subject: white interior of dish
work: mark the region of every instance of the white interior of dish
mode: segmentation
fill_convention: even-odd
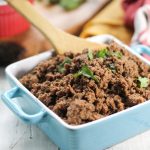
[[[20,87],[23,90],[34,99],[36,103],[46,110],[49,114],[59,121],[60,123],[68,128],[73,129],[77,129],[92,125],[93,124],[103,121],[112,117],[115,117],[122,113],[124,113],[133,109],[137,109],[138,107],[142,107],[142,105],[146,105],[149,101],[147,101],[141,104],[134,106],[130,108],[114,114],[98,120],[94,121],[81,125],[73,126],[66,123],[57,115],[53,112],[39,100],[32,94],[19,82],[17,78],[28,72],[33,68],[40,62],[49,58],[52,56],[52,51],[49,51],[23,60],[17,62],[10,65],[6,68],[6,74],[15,82],[16,86]],[[97,36],[87,39],[93,42],[102,43],[106,43],[113,40],[114,41],[118,43],[120,45],[124,47],[130,52],[134,55],[135,55],[144,62],[149,65],[150,65],[150,62],[138,54],[133,50],[126,45],[121,42],[114,37],[109,35],[100,35],[102,36]]]

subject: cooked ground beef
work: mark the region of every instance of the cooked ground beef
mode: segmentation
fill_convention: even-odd
[[[31,72],[23,76],[19,81],[34,94],[37,98],[69,124],[76,125],[82,124],[102,118],[143,102],[150,99],[150,87],[149,82],[150,74],[150,70],[149,66],[140,61],[139,59],[131,54],[124,48],[113,42],[108,45],[108,47],[99,51],[95,51],[85,50],[80,54],[66,53],[63,55],[58,55],[42,62],[35,67]]]

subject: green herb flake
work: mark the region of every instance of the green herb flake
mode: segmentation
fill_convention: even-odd
[[[138,85],[140,88],[144,88],[148,87],[149,83],[149,79],[145,77],[138,77]]]
[[[111,55],[117,57],[119,59],[123,58],[122,57],[122,53],[119,51],[115,51],[117,52],[112,52]]]
[[[65,70],[64,65],[66,64],[70,64],[71,63],[71,59],[68,57],[66,57],[62,63],[58,65],[57,69],[58,67],[58,72],[63,73],[64,73]]]
[[[108,66],[111,71],[115,73],[116,72],[116,68],[114,64],[109,64]]]
[[[79,71],[73,75],[75,79],[76,78],[77,78],[81,75],[82,75],[81,71]]]
[[[105,58],[109,55],[108,51],[109,50],[105,48],[100,50],[99,50],[96,55],[98,59],[99,58]]]
[[[87,0],[60,0],[60,3],[59,4],[65,9],[69,11],[70,10],[76,9],[78,7],[84,2]]]
[[[97,82],[98,82],[98,80],[94,74],[93,73],[88,66],[83,66],[81,69],[81,70],[74,74],[75,79],[76,78],[82,75],[87,77],[90,78],[91,78]]]
[[[94,56],[93,58],[93,54],[92,50],[88,50],[88,54],[86,55],[88,55],[88,59],[91,60],[93,60]]]

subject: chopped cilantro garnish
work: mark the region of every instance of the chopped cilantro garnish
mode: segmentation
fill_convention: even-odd
[[[88,50],[88,54],[86,55],[88,55],[88,59],[91,60],[93,59],[93,54],[92,50]]]
[[[111,55],[117,57],[119,59],[123,58],[122,57],[122,53],[119,51],[115,51],[117,52],[112,52]]]
[[[115,73],[116,72],[116,68],[114,64],[112,63],[111,62],[108,66],[111,71]]]
[[[145,77],[138,77],[138,85],[140,88],[144,88],[148,87],[149,83],[149,79]]]
[[[62,63],[57,66],[59,67],[57,67],[59,72],[62,73],[64,73],[65,70],[64,65],[66,64],[70,64],[71,63],[71,59],[68,57],[66,57]]]
[[[87,77],[90,78],[91,78],[97,82],[98,82],[98,80],[94,74],[93,73],[88,66],[84,66],[80,69],[82,70],[80,70],[76,73],[74,75],[75,79],[76,78],[82,75]]]
[[[108,51],[105,47],[104,49],[99,50],[96,55],[96,57],[101,58],[106,58],[108,55]]]

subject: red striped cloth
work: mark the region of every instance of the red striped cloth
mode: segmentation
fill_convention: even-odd
[[[150,0],[123,0],[122,3],[123,8],[125,11],[126,12],[125,17],[125,23],[128,27],[133,28],[134,28],[134,32],[131,43],[131,47],[137,49],[141,49],[139,50],[141,51],[137,50],[137,52],[141,54],[144,57],[149,60],[150,60],[150,24]],[[146,47],[147,53],[145,50]]]
[[[134,17],[136,13],[137,10],[142,6],[148,4],[150,4],[150,0],[123,0],[122,2],[122,6],[126,13],[125,16],[125,22],[127,26],[133,28]]]

